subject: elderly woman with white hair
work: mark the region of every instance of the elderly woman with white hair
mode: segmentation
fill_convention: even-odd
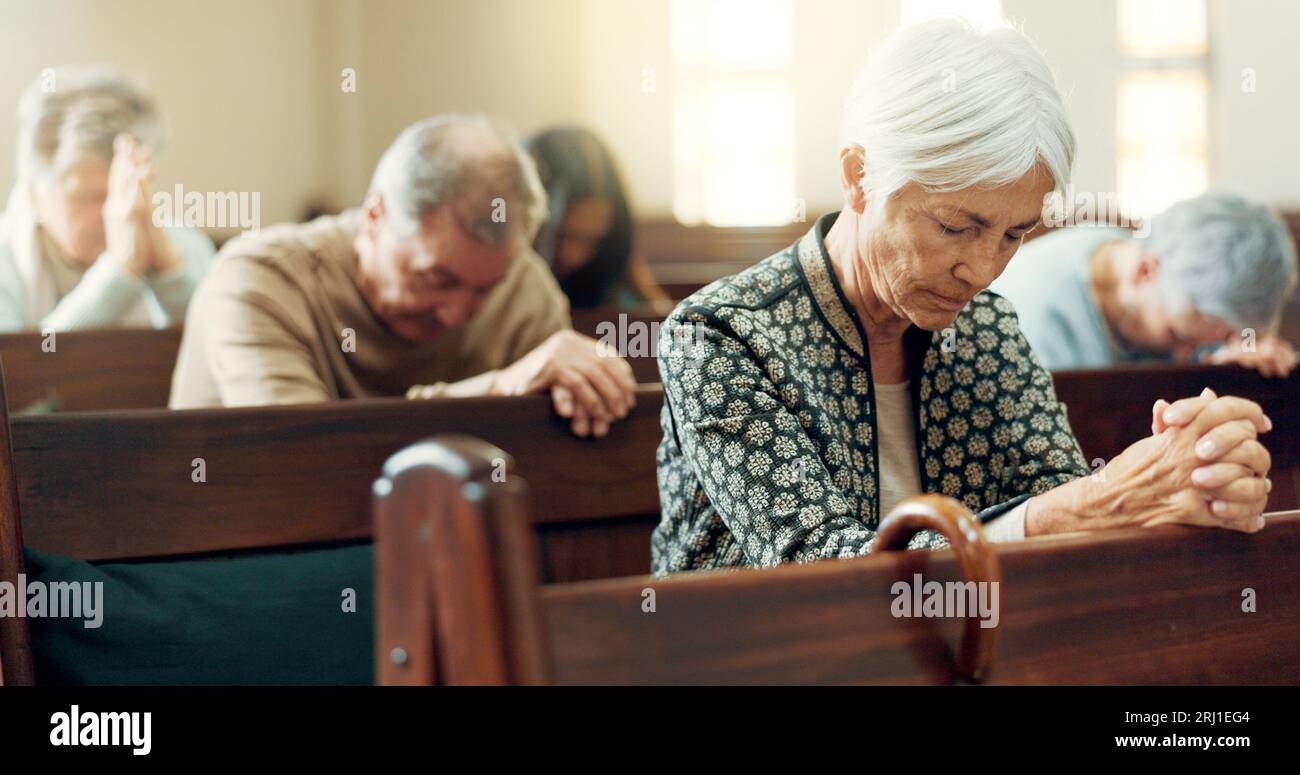
[[[839,160],[844,207],[821,218],[800,241],[735,276],[717,281],[681,303],[669,317],[661,345],[664,436],[656,457],[663,517],[652,538],[652,567],[657,576],[687,570],[770,565],[863,555],[872,550],[880,520],[901,499],[925,491],[951,496],[975,512],[995,541],[1067,531],[1178,523],[1258,531],[1268,490],[1269,455],[1256,437],[1272,425],[1253,402],[1210,393],[1153,408],[1153,433],[1110,461],[1105,476],[1091,476],[1048,376],[1022,335],[1011,303],[987,291],[1039,218],[1045,195],[1066,185],[1076,144],[1055,82],[1042,56],[1022,34],[1007,27],[980,33],[957,19],[941,19],[898,30],[873,54],[847,104]],[[942,545],[941,537],[922,532],[912,547]]]
[[[38,78],[22,96],[18,111],[17,179],[0,222],[0,331],[34,329],[56,331],[103,327],[164,327],[181,323],[190,297],[214,255],[212,242],[199,231],[178,227],[159,228],[153,221],[150,189],[156,173],[153,157],[162,144],[161,119],[153,100],[127,79],[105,68],[59,68]]]
[[[1027,245],[991,287],[1014,304],[1023,330],[1041,363],[1048,369],[1100,368],[1119,363],[1156,360],[1190,361],[1196,354],[1209,363],[1238,363],[1270,376],[1287,377],[1297,364],[1293,345],[1275,334],[1283,305],[1297,282],[1296,249],[1282,219],[1265,207],[1227,193],[1211,193],[1177,203],[1151,220],[1146,238],[1122,228],[1082,225],[1045,234]]]

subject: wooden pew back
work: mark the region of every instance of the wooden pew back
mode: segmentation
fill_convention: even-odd
[[[107,329],[58,333],[49,336],[33,332],[0,334],[0,359],[7,365],[9,409],[15,413],[37,404],[50,404],[50,409],[61,411],[98,411],[166,407],[168,399],[172,373],[180,343],[180,329]]]
[[[522,480],[491,478],[492,461],[505,453],[465,438],[426,441],[395,456],[376,488],[377,554],[380,568],[376,674],[381,683],[729,684],[734,683],[951,683],[957,676],[949,653],[961,620],[898,617],[893,613],[897,582],[968,579],[955,552],[882,552],[854,560],[657,579],[645,576],[540,586]],[[1268,530],[1255,535],[1172,527],[1036,540],[997,549],[1001,577],[991,681],[1005,683],[1293,683],[1300,681],[1300,653],[1293,648],[1300,617],[1300,512],[1271,516]],[[1245,613],[1245,589],[1260,602]]]
[[[168,402],[171,380],[181,338],[180,328],[164,329],[110,329],[64,332],[49,336],[35,332],[0,334],[0,359],[8,364],[10,412],[17,413],[40,406],[44,411],[77,412],[165,408]],[[624,350],[639,382],[658,383],[659,377],[656,358],[641,350],[636,332],[658,326],[664,316],[647,310],[620,310],[609,308],[573,310],[574,329],[597,340],[610,331],[629,339],[631,350]]]
[[[663,396],[657,388],[642,388],[634,414],[602,441],[573,438],[542,397],[464,399],[422,402],[392,400],[249,409],[97,413],[15,418],[12,430],[19,490],[32,546],[54,553],[99,560],[239,550],[268,542],[303,543],[369,536],[368,485],[385,459],[401,447],[440,432],[471,432],[515,453],[521,472],[533,485],[530,508],[542,525],[547,579],[578,580],[649,571],[649,534],[659,518],[653,456],[662,433],[657,422]],[[1157,398],[1197,394],[1204,385],[1258,399],[1273,419],[1275,430],[1266,437],[1275,462],[1270,510],[1300,507],[1300,409],[1293,401],[1300,379],[1268,380],[1236,368],[1141,367],[1117,372],[1063,372],[1054,378],[1086,457],[1107,459],[1149,432],[1149,405]],[[194,482],[199,458],[207,481]]]
[[[304,544],[370,537],[369,487],[384,461],[399,449],[429,435],[468,429],[516,450],[516,459],[535,484],[529,503],[544,539],[547,578],[569,580],[646,572],[649,565],[649,535],[659,516],[653,452],[660,438],[659,415],[663,394],[656,388],[642,388],[634,411],[604,439],[578,439],[554,413],[546,396],[407,401],[402,399],[264,408],[76,414],[16,418],[11,425],[18,491],[26,519],[26,541],[39,550],[91,560],[125,559],[240,550],[272,544]]]

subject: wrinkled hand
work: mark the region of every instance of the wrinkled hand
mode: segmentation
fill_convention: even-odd
[[[568,420],[575,435],[604,437],[611,423],[626,416],[634,405],[636,383],[631,367],[609,345],[571,331],[559,331],[514,364],[498,372],[490,392],[499,395],[517,395],[549,390],[557,413]]]
[[[1258,371],[1264,376],[1281,378],[1289,376],[1298,363],[1295,349],[1289,341],[1277,336],[1266,336],[1256,342],[1255,351],[1243,351],[1240,340],[1232,340],[1218,349],[1201,356],[1201,362],[1214,365],[1225,364],[1235,364]]]
[[[1130,524],[1152,525],[1174,523],[1215,526],[1250,532],[1263,528],[1262,515],[1272,483],[1267,478],[1272,458],[1256,437],[1273,426],[1256,403],[1237,397],[1219,397],[1207,388],[1201,395],[1170,404],[1162,400],[1153,405],[1152,436],[1129,447],[1103,470],[1118,513],[1122,513]]]

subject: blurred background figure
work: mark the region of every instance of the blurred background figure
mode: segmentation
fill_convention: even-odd
[[[1102,368],[1122,362],[1162,360],[1238,363],[1270,376],[1287,376],[1297,365],[1293,344],[1275,334],[1282,309],[1297,280],[1296,248],[1282,220],[1267,208],[1234,195],[1211,193],[1178,202],[1152,219],[1149,236],[1137,239],[1130,230],[1082,226],[1055,230],[1025,244],[991,288],[1013,302],[1022,328],[1041,362],[1047,369]]]
[[[46,71],[22,94],[17,115],[16,181],[0,221],[0,331],[32,329],[55,331],[102,327],[164,327],[182,323],[186,305],[215,253],[208,236],[192,229],[155,226],[151,188],[157,172],[153,158],[163,144],[163,124],[155,102],[133,82],[105,67],[66,67]]]
[[[525,145],[535,160],[548,200],[551,215],[537,236],[534,249],[547,261],[574,309],[607,306],[624,309],[651,306],[667,312],[672,306],[667,294],[660,288],[639,256],[633,253],[633,218],[617,171],[608,150],[591,132],[574,126],[547,130],[530,138]]]

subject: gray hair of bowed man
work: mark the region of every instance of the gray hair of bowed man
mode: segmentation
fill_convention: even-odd
[[[1055,78],[1043,55],[1021,31],[1005,26],[981,31],[958,17],[942,17],[904,27],[891,34],[866,61],[845,104],[841,127],[841,144],[862,146],[865,172],[861,187],[875,207],[911,182],[931,191],[954,191],[976,186],[995,187],[1016,182],[1041,164],[1059,191],[1068,183],[1077,145]]]
[[[61,172],[74,163],[88,159],[112,160],[114,139],[119,134],[129,134],[152,153],[160,152],[164,144],[163,122],[155,101],[134,81],[108,68],[100,66],[65,66],[41,74],[24,92],[18,105],[16,167],[19,180],[32,180]]]
[[[513,131],[503,124],[480,116],[445,115],[423,120],[405,129],[383,154],[373,174],[370,190],[382,196],[386,213],[401,236],[411,235],[419,228],[420,218],[435,206],[450,205],[460,227],[480,242],[501,247],[513,239],[530,243],[547,216],[546,196],[532,158],[524,151]],[[467,126],[482,129],[500,141],[508,152],[489,159],[462,154],[455,142],[449,142],[449,133]]]
[[[1232,325],[1266,330],[1271,328],[1297,281],[1297,253],[1290,232],[1281,219],[1268,208],[1227,193],[1210,193],[1176,203],[1152,219],[1150,234],[1142,241],[1142,251],[1155,257],[1158,262],[1157,287],[1168,312],[1178,313],[1190,305],[1202,314],[1221,319]]]

